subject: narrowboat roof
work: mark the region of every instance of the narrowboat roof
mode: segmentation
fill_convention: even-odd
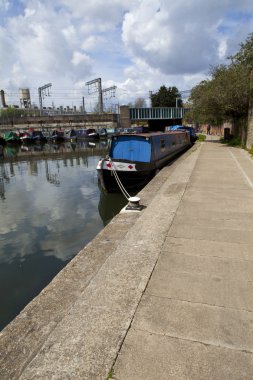
[[[181,134],[187,132],[183,130],[175,130],[177,131],[163,132],[153,132],[147,133],[149,132],[139,133],[126,133],[128,134],[122,133],[116,133],[112,135],[115,136],[124,136],[124,137],[128,136],[132,136],[137,137],[135,136],[144,137],[150,137],[162,135],[176,135]]]

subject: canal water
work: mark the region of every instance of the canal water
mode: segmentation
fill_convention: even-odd
[[[0,306],[0,330],[8,324],[52,279],[120,210],[127,203],[121,193],[107,194],[100,189],[97,178],[96,167],[99,158],[105,155],[107,151],[107,141],[101,141],[96,143],[86,142],[74,143],[50,144],[18,147],[10,146],[4,148],[4,159],[0,159]]]

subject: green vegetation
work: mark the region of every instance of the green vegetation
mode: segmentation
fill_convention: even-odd
[[[112,368],[109,372],[107,377],[106,380],[113,379],[113,370]]]
[[[33,109],[23,109],[10,106],[9,106],[6,108],[0,109],[0,120],[5,121],[11,122],[13,119],[28,116],[34,116],[35,112]]]
[[[24,110],[17,108],[9,106],[8,107],[0,110],[0,113],[1,117],[5,118],[9,118],[20,117],[24,114]]]
[[[253,155],[253,148],[252,148],[247,151],[252,155]]]
[[[206,135],[202,134],[197,134],[198,138],[198,141],[202,142],[206,140]]]
[[[242,147],[242,145],[241,138],[239,137],[232,137],[231,139],[227,140],[226,140],[223,138],[220,139],[220,142],[224,144],[226,144],[233,147]]]
[[[215,67],[211,67],[209,72],[210,78],[203,81],[192,89],[190,100],[191,104],[191,111],[186,115],[185,119],[190,122],[193,120],[197,123],[206,124],[210,124],[214,126],[218,126],[225,122],[231,122],[233,127],[233,135],[238,136],[243,140],[246,135],[248,110],[250,98],[253,94],[249,84],[253,61],[253,33],[251,33],[244,43],[240,44],[240,49],[234,56],[228,57],[229,64],[225,65],[220,65]],[[246,142],[242,141],[243,145]]]
[[[133,103],[132,102],[128,103],[128,106],[134,108],[143,108],[147,107],[145,99],[141,97],[138,97],[138,99],[137,97]]]
[[[182,107],[182,104],[181,95],[176,87],[171,87],[167,88],[163,85],[164,86],[161,86],[157,93],[152,94],[151,97],[151,101],[152,107],[176,107],[176,104],[178,107]]]

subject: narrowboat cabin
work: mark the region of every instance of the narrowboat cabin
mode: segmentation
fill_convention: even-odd
[[[11,131],[10,131],[3,133],[3,137],[6,143],[11,144],[21,143],[20,142],[19,134],[15,132]]]
[[[39,130],[32,130],[31,133],[31,138],[33,143],[43,143],[47,142],[47,138],[46,137],[44,133],[43,135],[43,132]]]
[[[77,129],[76,132],[77,139],[99,139],[99,135],[97,131],[94,129],[91,128],[87,129],[83,128],[81,129]]]
[[[64,140],[67,141],[76,141],[77,137],[76,132],[74,129],[69,129],[71,130],[65,130],[64,133]]]
[[[99,138],[107,138],[107,129],[105,128],[102,128],[98,129]]]
[[[159,169],[166,165],[171,159],[181,152],[189,148],[191,145],[189,133],[185,131],[176,131],[174,132],[165,133],[160,132],[133,134],[124,134],[114,135],[112,138],[109,155],[99,161],[97,168],[98,175],[102,188],[110,192],[119,191],[118,178],[126,190],[134,189],[143,186],[149,182]]]
[[[64,140],[64,131],[62,130],[54,130],[52,133],[52,134],[51,138],[53,142],[63,142]]]
[[[183,130],[188,132],[190,136],[191,143],[194,144],[198,138],[193,127],[189,126],[181,125],[176,125],[168,127],[167,128],[166,126],[165,131],[172,131]]]
[[[29,132],[23,131],[25,132],[20,132],[19,135],[19,140],[20,138],[21,143],[26,144],[31,143],[32,141],[31,136]]]

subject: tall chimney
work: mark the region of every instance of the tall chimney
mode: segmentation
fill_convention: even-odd
[[[2,105],[3,107],[7,107],[5,100],[5,94],[3,89],[2,91],[1,89],[0,94]]]

